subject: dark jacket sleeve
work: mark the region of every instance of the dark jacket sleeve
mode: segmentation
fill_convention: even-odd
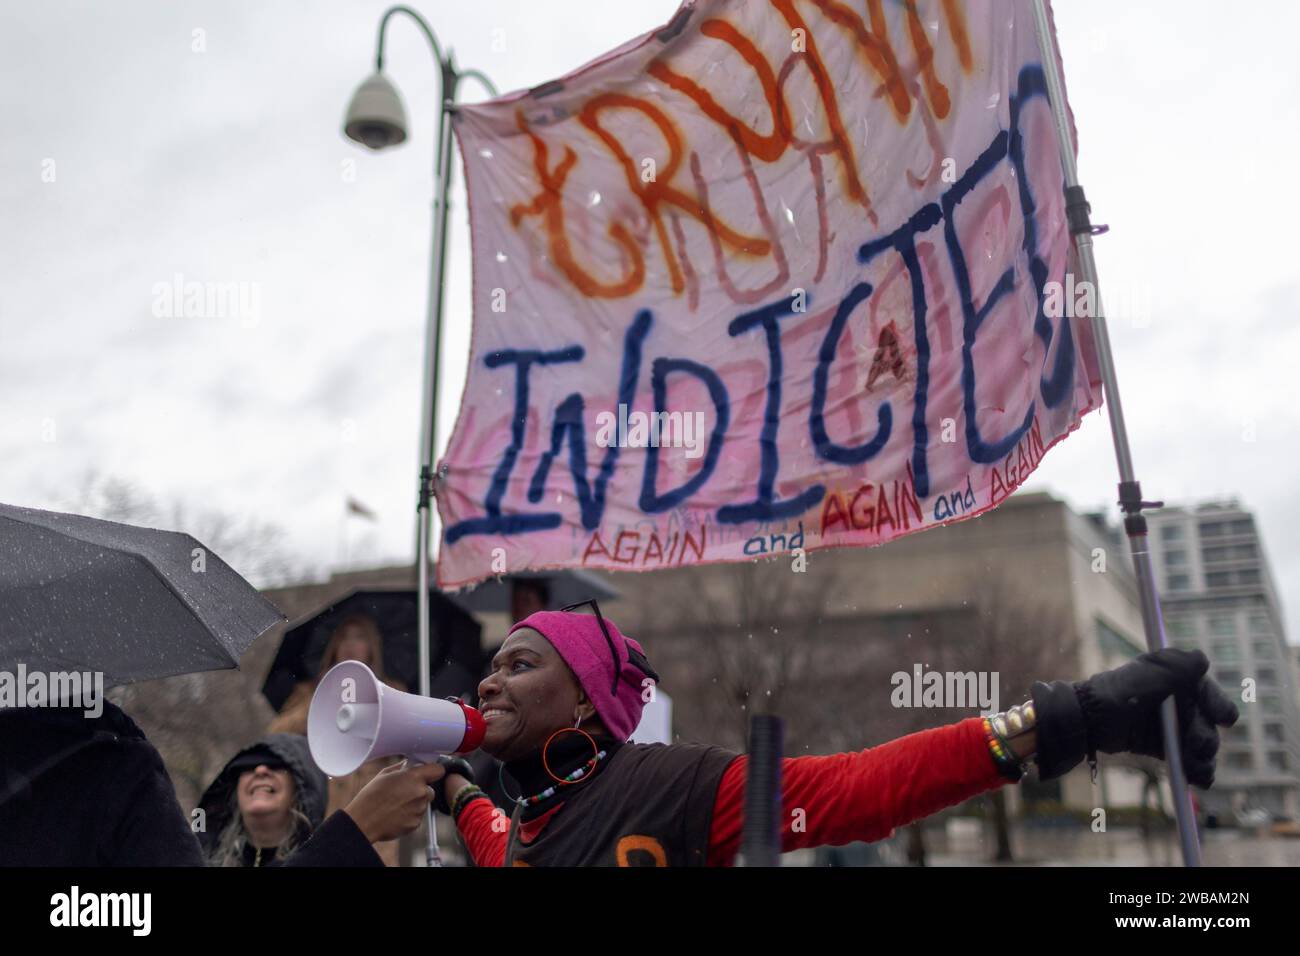
[[[141,765],[137,786],[122,801],[115,828],[109,841],[111,866],[204,866],[204,859],[200,846],[180,806],[159,754],[145,741],[129,741],[130,760]]]
[[[308,840],[286,859],[273,865],[288,867],[383,867],[385,864],[349,815],[344,810],[338,810],[327,818]]]

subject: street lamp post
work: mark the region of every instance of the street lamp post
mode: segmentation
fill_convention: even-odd
[[[375,72],[360,85],[353,96],[346,115],[344,132],[347,137],[374,151],[401,144],[407,137],[406,115],[399,93],[383,73],[385,31],[393,15],[401,12],[414,20],[428,39],[439,67],[439,113],[435,152],[435,188],[430,279],[425,344],[421,414],[417,517],[417,590],[419,694],[430,695],[430,559],[434,458],[436,454],[440,354],[450,186],[453,167],[451,117],[461,79],[476,78],[494,97],[498,91],[482,71],[458,71],[451,50],[444,54],[430,25],[416,10],[399,4],[384,12],[378,30]],[[441,866],[431,808],[426,817],[428,832],[427,862],[431,866]]]

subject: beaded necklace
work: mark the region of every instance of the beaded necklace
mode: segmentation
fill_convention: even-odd
[[[594,757],[589,759],[585,764],[564,777],[562,781],[554,784],[537,794],[529,797],[518,797],[512,798],[516,804],[524,808],[541,802],[556,794],[562,786],[576,783],[592,772],[598,763],[607,756],[607,751],[601,749]],[[504,769],[504,763],[500,767]]]

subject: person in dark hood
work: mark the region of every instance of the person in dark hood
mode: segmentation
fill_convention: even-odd
[[[199,800],[204,822],[199,838],[211,866],[260,866],[285,858],[309,838],[325,817],[327,778],[312,761],[305,736],[291,734],[271,734],[238,752],[224,767]]]

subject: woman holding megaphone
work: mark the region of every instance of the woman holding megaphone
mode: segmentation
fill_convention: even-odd
[[[515,624],[478,688],[486,729],[480,748],[500,760],[518,788],[509,820],[475,784],[468,763],[458,758],[384,772],[362,791],[345,811],[356,826],[330,819],[321,829],[347,830],[354,850],[361,834],[373,842],[416,829],[429,799],[453,817],[474,863],[481,866],[632,866],[731,865],[740,846],[747,756],[702,743],[636,744],[629,741],[658,677],[639,646],[596,612],[540,611]],[[1219,727],[1235,724],[1238,709],[1208,676],[1205,654],[1165,648],[1079,682],[1034,683],[1030,700],[992,717],[974,717],[857,752],[787,758],[782,761],[782,850],[882,839],[896,828],[1022,777],[1027,763],[1034,762],[1043,781],[1058,777],[1096,753],[1128,752],[1164,758],[1159,705],[1172,693],[1177,704],[1183,761],[1189,782],[1206,789],[1212,785]],[[299,853],[307,866],[315,836]]]

